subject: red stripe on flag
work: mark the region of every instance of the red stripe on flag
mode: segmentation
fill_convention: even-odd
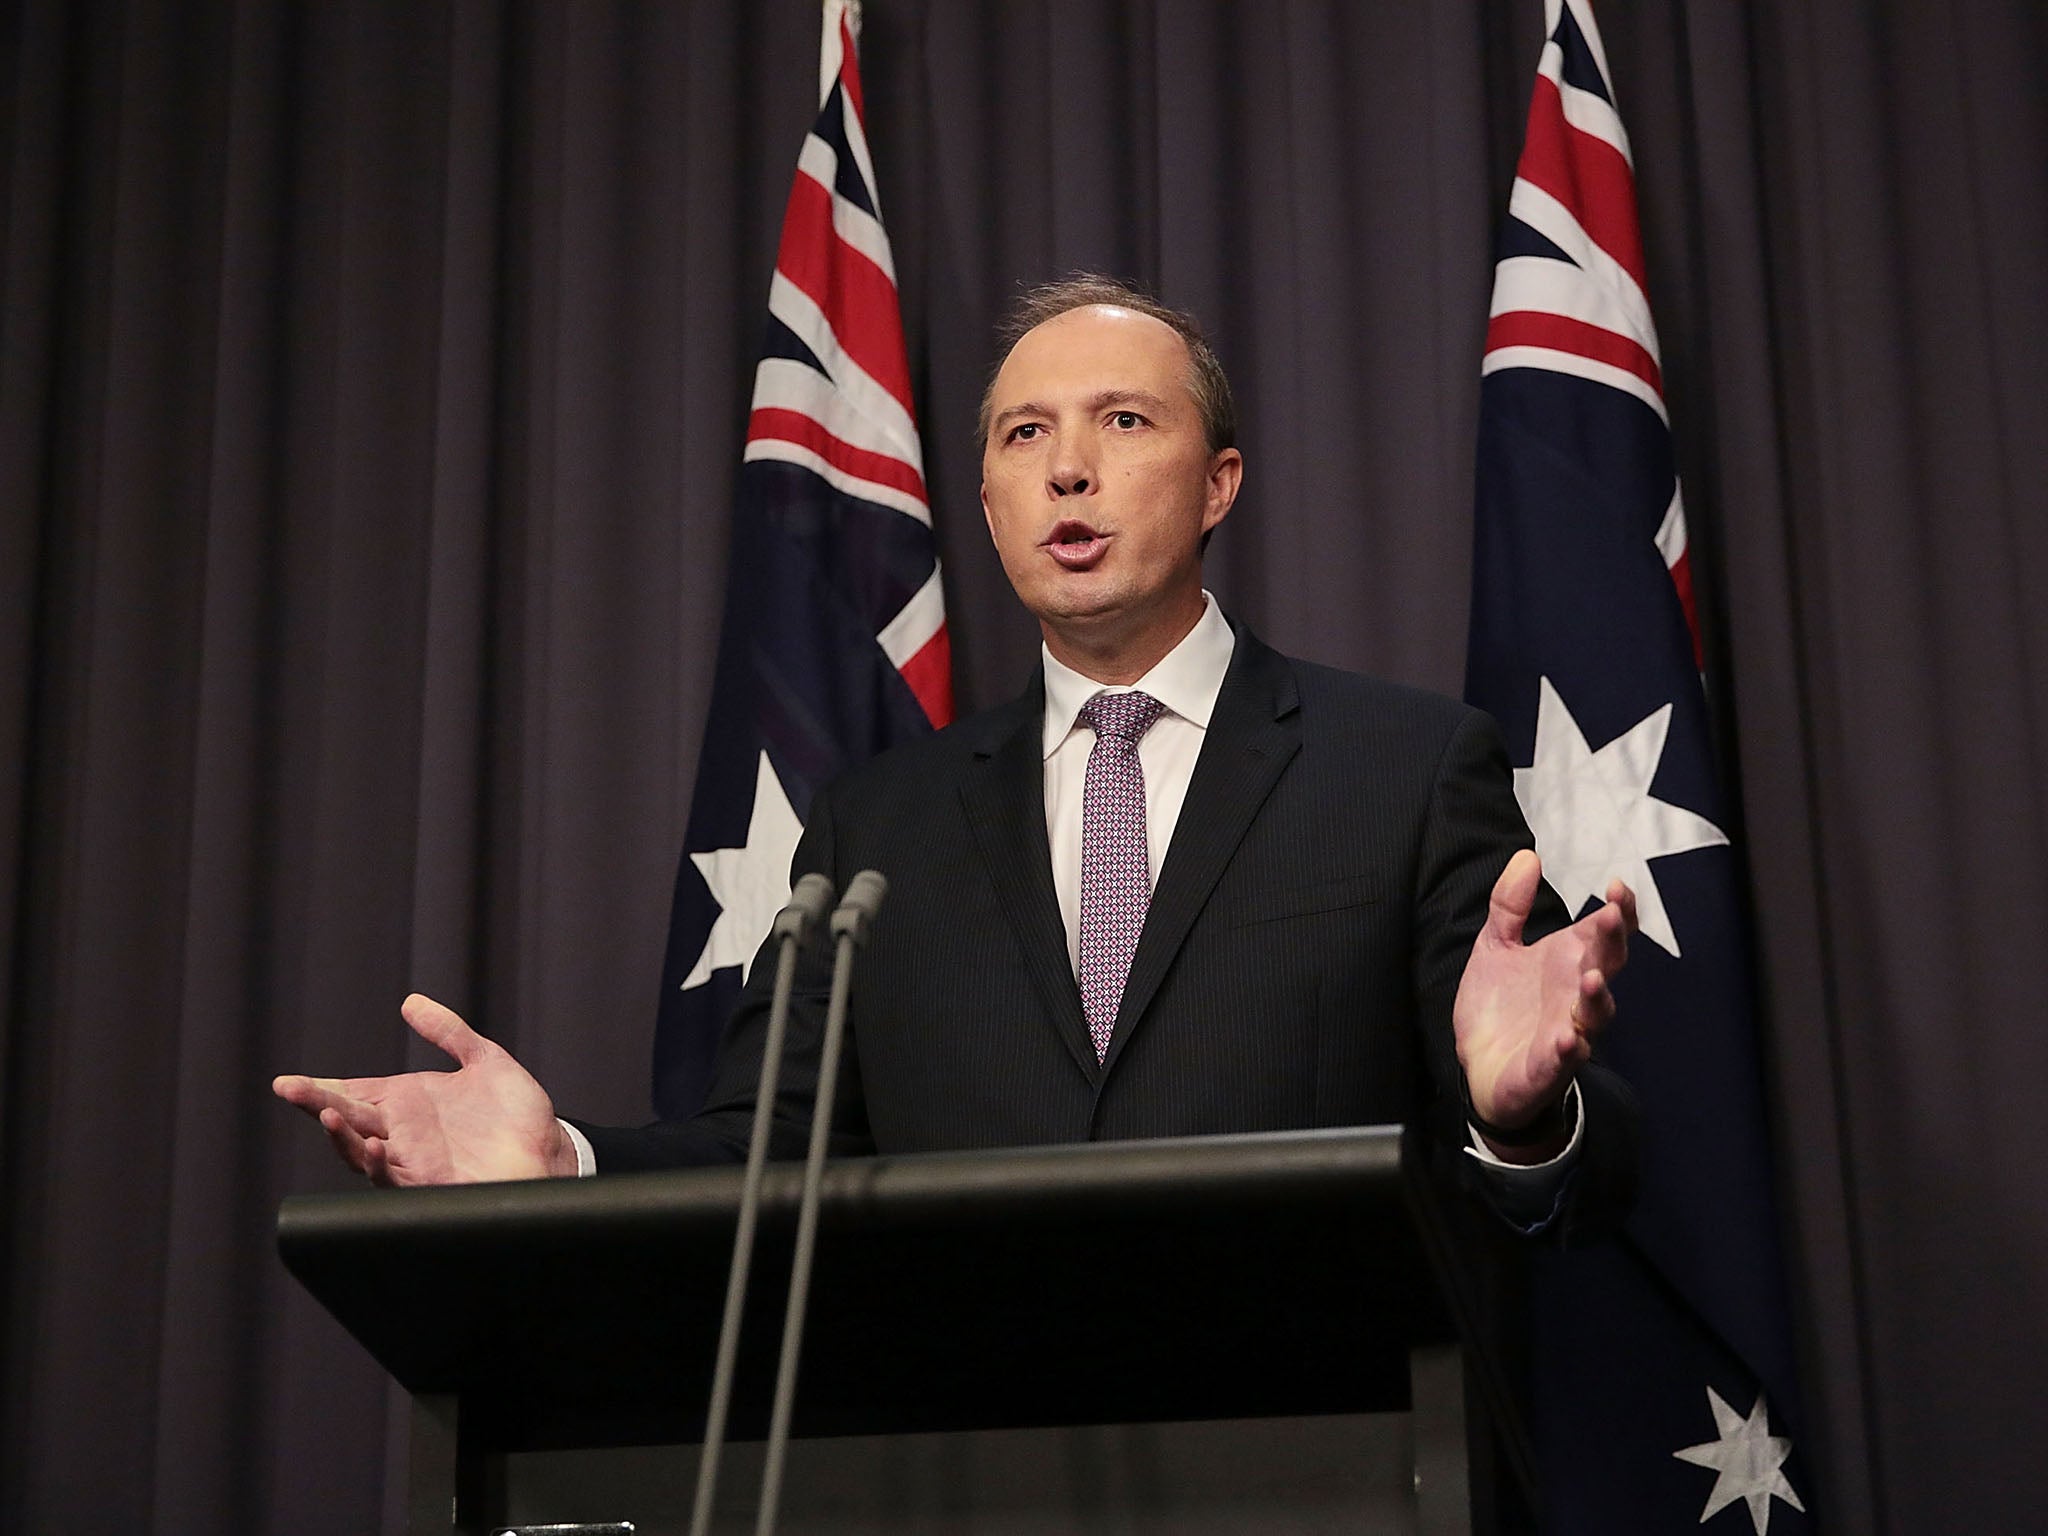
[[[1704,654],[1691,573],[1688,547],[1669,568],[1670,575],[1676,589],[1690,634],[1696,669],[1704,672]]]
[[[849,26],[842,12],[840,23],[842,63],[839,77],[847,100],[851,103],[864,135],[865,129],[864,97],[858,69],[856,46]]]
[[[1662,398],[1661,373],[1653,356],[1633,339],[1591,323],[1546,311],[1509,311],[1493,317],[1489,323],[1485,350],[1489,353],[1508,346],[1537,346],[1565,352],[1624,369],[1645,381]]]
[[[930,639],[898,669],[935,729],[951,724],[954,711],[951,678],[950,645],[948,631],[943,623]]]
[[[1576,217],[1591,239],[1647,290],[1632,171],[1627,159],[1612,145],[1567,123],[1559,88],[1547,77],[1538,75],[1531,101],[1526,140],[1517,174],[1553,197]]]
[[[776,440],[794,443],[814,452],[836,468],[854,476],[902,491],[929,506],[929,495],[919,473],[904,461],[850,444],[828,431],[819,421],[798,411],[780,407],[762,407],[751,411],[746,441]]]
[[[796,176],[787,208],[777,269],[816,303],[846,353],[914,415],[895,287],[886,272],[838,236],[832,224],[832,193],[806,174]]]

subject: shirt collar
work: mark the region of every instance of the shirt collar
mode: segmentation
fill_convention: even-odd
[[[1142,690],[1160,701],[1170,712],[1206,730],[1234,649],[1235,637],[1210,592],[1203,590],[1204,613],[1190,632],[1146,674],[1129,687],[1104,685],[1060,663],[1042,643],[1041,654],[1045,691],[1043,754],[1049,757],[1073,730],[1080,710],[1097,694]]]

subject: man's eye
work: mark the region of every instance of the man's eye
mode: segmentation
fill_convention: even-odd
[[[1025,423],[1019,425],[1012,430],[1011,437],[1013,441],[1025,441],[1032,440],[1041,435],[1043,429],[1038,424],[1030,423]]]
[[[1120,411],[1113,414],[1112,419],[1113,424],[1120,430],[1133,430],[1141,424],[1142,418],[1134,411]]]

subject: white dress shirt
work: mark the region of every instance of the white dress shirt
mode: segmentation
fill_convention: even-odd
[[[1094,731],[1076,718],[1088,702],[1098,695],[1143,691],[1166,707],[1139,742],[1138,753],[1145,783],[1149,872],[1155,887],[1234,648],[1234,636],[1211,595],[1204,591],[1204,615],[1178,645],[1133,685],[1107,687],[1063,665],[1042,645],[1045,703],[1043,730],[1045,812],[1055,890],[1066,935],[1070,965],[1078,972],[1082,807],[1087,763],[1095,742]]]

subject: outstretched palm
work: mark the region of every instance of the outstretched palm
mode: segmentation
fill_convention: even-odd
[[[1628,938],[1637,928],[1633,893],[1619,880],[1608,886],[1607,905],[1531,945],[1522,936],[1541,882],[1541,865],[1535,853],[1524,850],[1511,859],[1492,891],[1487,922],[1475,941],[1460,983],[1453,1014],[1457,1050],[1474,1110],[1482,1120],[1506,1129],[1525,1124],[1557,1101],[1591,1051],[1591,1038],[1612,1016],[1615,1007],[1608,983],[1626,962]]]
[[[456,1059],[458,1069],[350,1079],[283,1076],[272,1085],[278,1095],[317,1118],[343,1160],[381,1184],[403,1185],[475,1182],[542,1177],[562,1170],[560,1133],[549,1097],[534,1078],[504,1049],[473,1031],[457,1014],[431,999],[416,994],[407,998],[401,1012],[415,1031]]]

